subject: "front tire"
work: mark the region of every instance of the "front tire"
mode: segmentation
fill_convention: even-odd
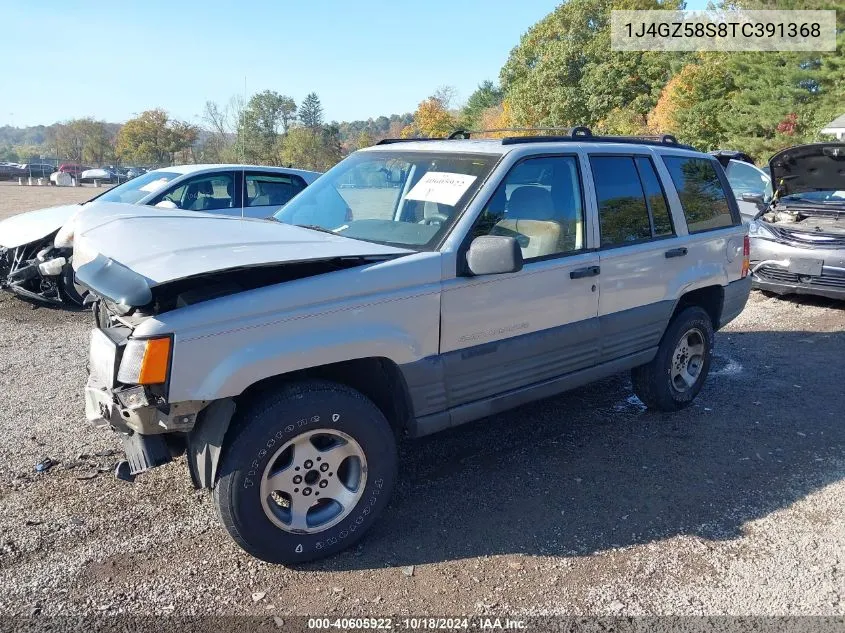
[[[63,269],[58,281],[58,286],[60,297],[65,303],[78,308],[83,306],[84,300],[88,293],[86,288],[76,283],[72,263],[72,258],[69,258]]]
[[[352,545],[371,527],[388,502],[397,476],[397,454],[393,431],[381,411],[360,393],[342,385],[326,382],[298,383],[257,399],[234,421],[233,438],[227,440],[219,470],[220,476],[214,490],[214,500],[223,525],[237,544],[248,553],[266,562],[288,564],[301,563],[330,556]]]
[[[648,408],[669,412],[678,411],[691,403],[702,388],[708,374],[713,354],[714,332],[711,319],[707,312],[699,307],[688,307],[673,318],[664,334],[655,357],[652,361],[632,370],[633,391]]]

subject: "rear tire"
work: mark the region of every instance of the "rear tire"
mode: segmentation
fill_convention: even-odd
[[[220,474],[213,496],[222,523],[235,542],[248,553],[270,563],[295,564],[330,556],[352,545],[371,527],[387,504],[397,477],[397,454],[393,431],[381,411],[359,392],[337,383],[315,381],[292,385],[254,400],[234,422],[233,436],[227,439],[219,470]]]
[[[701,389],[708,374],[713,354],[714,332],[711,319],[707,312],[699,307],[688,307],[673,318],[664,334],[655,357],[650,363],[634,368],[631,375],[634,392],[648,408],[669,412],[677,411],[689,405]]]

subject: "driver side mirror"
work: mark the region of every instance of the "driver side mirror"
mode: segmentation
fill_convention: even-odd
[[[515,238],[507,236],[496,236],[489,235],[476,237],[470,245],[466,258],[469,271],[474,276],[519,272],[523,266],[523,260],[521,248]]]
[[[741,199],[746,202],[757,204],[759,206],[765,206],[766,202],[763,194],[752,193],[750,192],[746,192],[741,195]]]
[[[159,208],[178,209],[178,206],[173,202],[169,200],[163,200],[154,205],[154,206]]]

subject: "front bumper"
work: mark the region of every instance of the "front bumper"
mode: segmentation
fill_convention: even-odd
[[[194,427],[199,413],[209,403],[205,401],[191,401],[176,403],[167,403],[146,389],[118,383],[115,377],[119,366],[123,343],[127,340],[126,333],[116,332],[114,328],[92,330],[89,359],[89,374],[85,390],[85,410],[88,421],[98,428],[109,428],[121,435],[126,455],[133,475],[168,462],[172,457],[184,451],[187,435]]]
[[[751,264],[753,287],[783,295],[792,294],[813,295],[836,299],[845,299],[845,248],[802,248],[771,240],[756,238],[751,240]]]

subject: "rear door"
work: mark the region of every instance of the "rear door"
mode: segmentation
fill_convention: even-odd
[[[449,406],[463,405],[594,365],[598,354],[597,290],[598,254],[588,248],[587,214],[579,158],[574,154],[529,157],[515,164],[483,208],[463,245],[482,235],[508,235],[514,237],[523,249],[524,267],[520,272],[476,277],[459,270],[454,278],[443,281],[441,300],[441,356]]]
[[[642,153],[623,154],[602,152],[590,153],[589,160],[599,217],[601,284],[599,311],[601,338],[601,360],[605,362],[631,355],[657,346],[673,309],[672,286],[686,262],[688,251],[682,244],[671,215],[666,193],[662,187],[653,155],[645,149]]]

